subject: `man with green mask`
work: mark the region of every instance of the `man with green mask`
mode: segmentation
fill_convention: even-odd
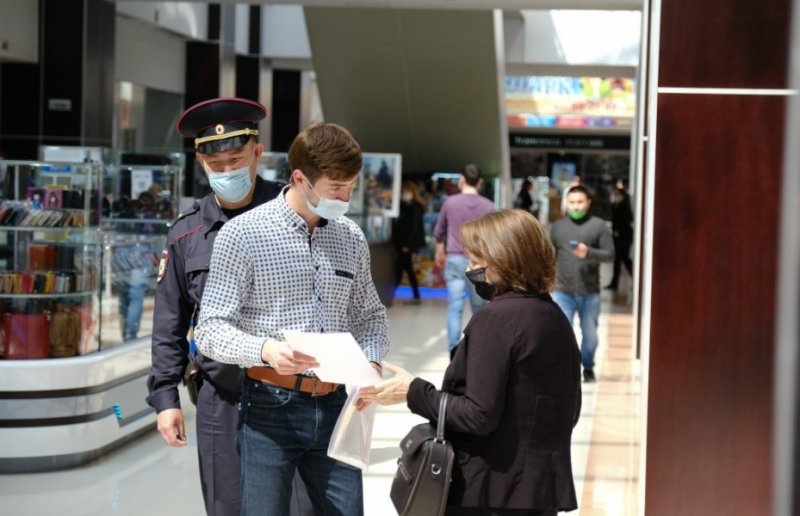
[[[601,303],[599,263],[614,261],[613,237],[605,221],[588,214],[591,200],[587,190],[582,186],[573,186],[566,194],[566,216],[554,223],[551,229],[550,236],[556,249],[558,275],[557,284],[552,296],[571,323],[577,311],[580,322],[582,337],[581,346],[584,382],[595,382],[594,365],[594,357],[598,342],[597,331]]]

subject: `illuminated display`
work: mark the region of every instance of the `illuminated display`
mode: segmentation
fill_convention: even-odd
[[[617,77],[606,78],[594,77],[516,76],[506,76],[505,81],[506,107],[509,127],[610,128],[630,128],[635,110],[635,84],[632,79]]]

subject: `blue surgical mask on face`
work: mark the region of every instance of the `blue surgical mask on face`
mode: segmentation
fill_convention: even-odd
[[[349,202],[343,201],[336,199],[328,199],[319,195],[309,183],[310,188],[320,199],[316,207],[311,203],[305,193],[304,189],[301,186],[301,191],[305,197],[308,209],[320,217],[328,220],[332,220],[344,215],[349,208]]]
[[[235,203],[240,201],[245,198],[250,191],[253,183],[250,174],[250,165],[237,169],[225,172],[213,172],[206,169],[210,186],[216,195],[226,202]]]

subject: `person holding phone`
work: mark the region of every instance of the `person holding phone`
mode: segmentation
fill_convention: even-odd
[[[591,199],[585,187],[578,185],[569,189],[566,195],[566,216],[555,222],[551,228],[550,237],[556,249],[558,274],[556,287],[553,293],[553,299],[563,311],[571,324],[576,311],[579,317],[582,335],[581,349],[584,382],[595,382],[594,357],[598,344],[597,329],[601,303],[600,290],[600,263],[614,261],[614,247],[612,235],[604,220],[589,214]]]

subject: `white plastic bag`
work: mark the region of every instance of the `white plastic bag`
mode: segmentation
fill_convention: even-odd
[[[368,466],[376,404],[372,403],[362,411],[356,410],[356,402],[358,398],[359,386],[348,386],[348,398],[338,419],[332,434],[327,453],[330,457],[365,471]]]

